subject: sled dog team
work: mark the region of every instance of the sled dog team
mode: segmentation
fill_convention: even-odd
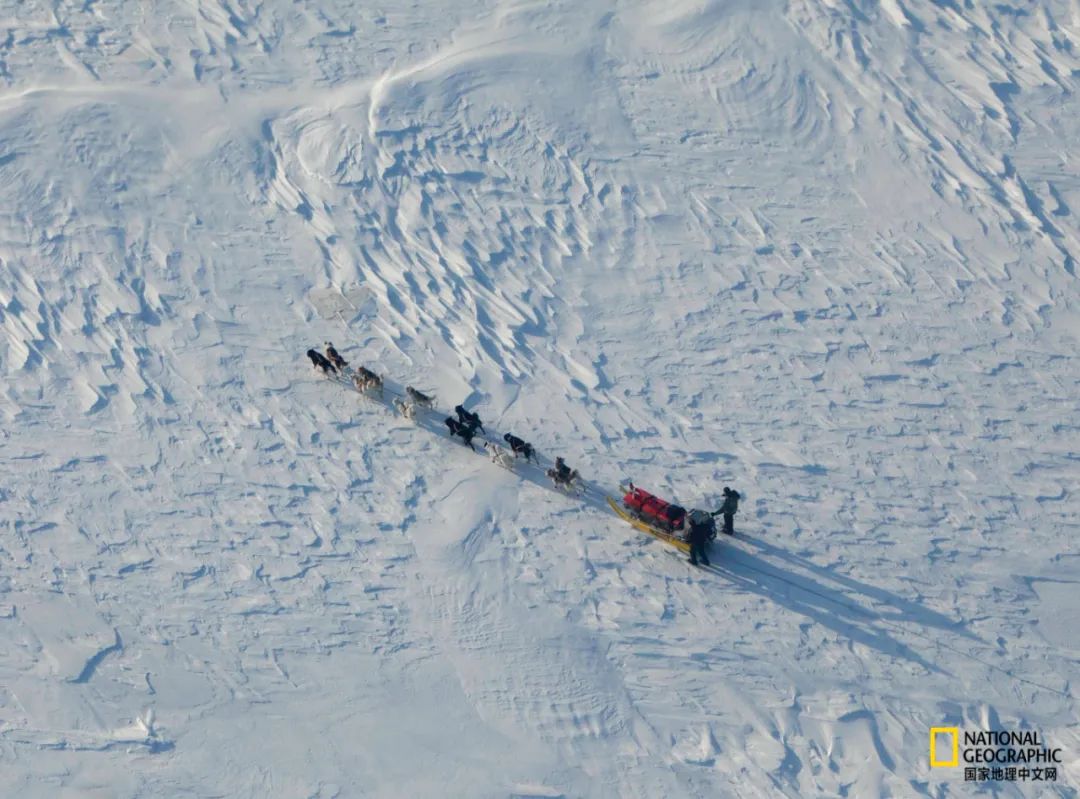
[[[494,442],[485,439],[482,444],[492,463],[511,470],[519,456],[538,465],[539,461],[533,445],[510,433],[502,436],[510,451]],[[454,407],[455,417],[447,417],[444,421],[451,437],[459,437],[474,453],[473,439],[478,431],[487,434],[478,413],[468,411],[462,404]],[[306,354],[315,369],[319,369],[327,377],[348,376],[348,364],[328,340],[324,345],[325,355],[314,349],[309,349]],[[416,420],[418,408],[433,410],[437,399],[408,385],[405,399],[394,397],[391,402],[395,412],[406,419]],[[360,393],[370,393],[383,398],[383,377],[362,366],[358,366],[351,371],[351,382]],[[554,468],[545,469],[545,474],[558,487],[568,490],[580,487],[580,476],[577,470],[569,467],[561,457],[556,457]]]
[[[723,491],[725,499],[721,508],[711,513],[696,510],[691,513],[709,516],[707,522],[692,520],[687,538],[691,545],[690,562],[696,564],[699,556],[705,565],[709,564],[703,545],[716,534],[712,518],[722,515],[724,520],[724,533],[734,535],[733,521],[741,495],[725,485]],[[506,433],[503,437],[510,451],[496,443],[485,439],[482,445],[492,462],[511,471],[519,456],[538,465],[539,460],[532,445],[511,433]],[[477,430],[486,434],[482,421],[477,413],[466,410],[462,404],[454,407],[456,418],[447,416],[444,422],[452,437],[456,436],[474,452],[473,439]],[[315,369],[320,369],[325,376],[345,376],[348,364],[328,340],[324,343],[325,355],[311,348],[306,353]],[[408,385],[405,400],[395,397],[392,401],[393,409],[404,418],[416,420],[417,407],[434,411],[436,399]],[[580,476],[577,470],[569,467],[562,457],[557,457],[553,468],[546,469],[545,474],[558,487],[568,490],[580,487]],[[383,398],[383,377],[362,366],[352,370],[351,381],[360,393],[372,392]]]

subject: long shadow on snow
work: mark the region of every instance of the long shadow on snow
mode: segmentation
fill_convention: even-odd
[[[875,602],[890,606],[895,612],[888,613],[874,612],[876,617],[892,623],[907,622],[947,630],[975,640],[981,640],[978,636],[963,627],[963,622],[952,620],[943,614],[926,608],[916,602],[878,587],[861,582],[845,575],[836,573],[807,559],[773,545],[762,539],[740,534],[737,539],[754,547],[760,552],[798,567],[825,580],[831,580],[845,588]],[[745,550],[736,550],[735,554],[725,562],[737,563],[740,557],[745,555]]]
[[[875,617],[873,613],[855,605],[840,592],[806,578],[793,579],[775,574],[775,568],[756,556],[741,551],[738,557],[729,557],[736,551],[730,546],[723,551],[723,562],[700,568],[727,579],[735,587],[760,596],[803,616],[857,643],[892,657],[899,657],[918,664],[932,673],[952,675],[935,664],[926,660],[911,648],[874,626]],[[734,570],[741,566],[743,571]]]

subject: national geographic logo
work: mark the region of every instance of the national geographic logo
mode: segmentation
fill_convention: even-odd
[[[964,763],[964,781],[1057,781],[1057,765],[1062,764],[1062,749],[1047,746],[1039,732],[1033,731],[992,730],[962,731],[957,727],[931,727],[929,738],[930,768],[945,768],[956,767]]]

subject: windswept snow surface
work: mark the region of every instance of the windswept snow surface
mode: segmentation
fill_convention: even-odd
[[[998,783],[995,796],[1076,796],[1080,778],[1080,550],[1080,306],[1080,7],[1075,0],[554,0],[550,2],[250,0],[4,2],[0,14],[0,797],[948,797],[974,793],[959,769],[929,769],[929,727],[1034,729],[1065,754],[1056,783]],[[715,507],[725,483],[743,491],[738,540],[718,542],[704,571],[607,513],[602,496],[626,477],[681,504]],[[577,498],[554,492],[537,468],[505,472],[446,437],[441,416],[465,399],[495,437],[512,430],[582,470],[589,490]],[[344,384],[317,378],[302,353],[330,338],[347,358],[439,396],[438,412],[411,424]]]

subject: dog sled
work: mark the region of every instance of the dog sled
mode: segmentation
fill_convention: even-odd
[[[686,535],[691,525],[705,525],[709,531],[709,539],[715,538],[715,523],[710,513],[696,509],[687,512],[683,507],[666,501],[630,483],[627,487],[619,487],[623,494],[621,502],[609,496],[607,502],[618,516],[636,528],[675,547],[684,552],[689,552],[690,548]]]

